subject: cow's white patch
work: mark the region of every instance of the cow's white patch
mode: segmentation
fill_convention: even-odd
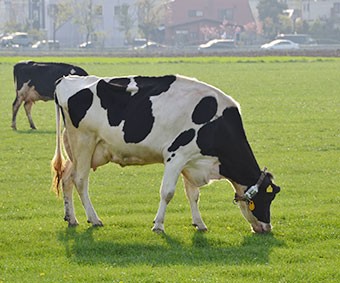
[[[130,92],[132,96],[138,92],[139,88],[137,87],[137,83],[135,81],[133,77],[131,77],[130,80],[130,82],[128,86],[127,87],[127,91],[129,91]]]
[[[71,76],[72,75],[76,73],[76,70],[72,69],[70,71]]]

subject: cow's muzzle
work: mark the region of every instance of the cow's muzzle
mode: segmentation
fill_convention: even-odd
[[[251,227],[252,225],[252,231],[255,233],[259,233],[259,234],[263,233],[267,233],[271,232],[272,228],[272,225],[270,223],[266,223],[259,221],[258,221],[257,225],[253,225],[252,223]]]

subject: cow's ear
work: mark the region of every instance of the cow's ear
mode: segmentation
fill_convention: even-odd
[[[280,192],[280,190],[281,190],[279,186],[276,186],[276,185],[272,183],[271,186],[273,189],[275,194]]]

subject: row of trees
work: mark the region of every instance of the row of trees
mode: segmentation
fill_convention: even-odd
[[[116,15],[120,25],[119,30],[124,33],[125,38],[127,42],[131,42],[136,24],[138,20],[138,33],[143,37],[149,39],[155,35],[165,16],[167,6],[165,1],[153,0],[138,0],[135,5],[124,4],[116,8],[115,15]],[[70,0],[64,0],[58,4],[53,5],[51,10],[50,15],[54,22],[53,35],[53,39],[55,39],[57,31],[67,22],[71,20],[79,26],[80,30],[85,36],[85,40],[88,41],[99,36],[95,29],[96,25],[96,16],[102,13],[104,11],[98,11],[99,6],[94,6],[92,0],[84,0],[80,1]]]
[[[201,32],[208,38],[230,35],[234,35],[239,40],[249,43],[256,41],[260,37],[264,37],[270,39],[279,33],[308,33],[317,38],[340,38],[340,29],[336,27],[336,19],[330,19],[322,21],[317,21],[313,23],[308,23],[297,17],[290,18],[283,12],[288,8],[286,3],[276,0],[260,0],[257,7],[261,24],[260,28],[253,23],[242,26],[232,23],[226,21],[222,23],[220,27],[210,28],[202,28]],[[124,34],[127,43],[131,42],[133,37],[135,37],[137,32],[139,36],[158,41],[162,41],[165,27],[161,25],[169,12],[167,4],[170,1],[164,0],[137,0],[135,5],[130,5],[124,4],[119,7],[115,7],[119,10],[114,12],[119,22],[119,28]],[[53,38],[55,41],[57,33],[64,24],[71,21],[79,27],[79,32],[83,34],[86,42],[103,36],[96,29],[98,17],[97,16],[103,13],[101,6],[93,5],[93,0],[63,0],[56,4],[48,6],[48,14],[53,22]],[[6,26],[9,29],[30,31],[31,34],[39,34],[39,31],[31,31],[29,24],[21,28],[13,24]],[[136,22],[138,22],[138,31],[136,30]]]
[[[210,27],[208,26],[202,27],[201,32],[207,40],[210,39],[222,37],[222,39],[225,35],[245,44],[254,44],[264,39],[267,40],[273,39],[277,34],[282,33],[290,34],[291,33],[298,33],[309,34],[316,39],[328,39],[328,43],[333,40],[336,41],[340,39],[340,24],[339,19],[334,18],[319,20],[312,22],[303,21],[299,15],[289,15],[286,11],[288,8],[287,4],[281,1],[275,0],[260,0],[257,7],[259,15],[260,25],[258,26],[254,23],[249,23],[242,26],[226,21],[222,23],[219,27]]]
[[[127,42],[131,41],[133,37],[137,34],[148,39],[159,36],[159,28],[163,22],[167,12],[167,0],[138,0],[132,5],[124,4],[115,8],[114,14],[118,19],[120,32],[123,32]],[[103,36],[98,31],[97,26],[99,22],[99,16],[105,11],[102,11],[103,7],[99,5],[95,5],[94,1],[90,0],[62,0],[57,3],[48,5],[47,13],[53,24],[52,40],[55,40],[58,32],[65,24],[71,22],[77,25],[80,33],[84,35],[85,41],[95,40]],[[38,38],[44,36],[43,32],[35,29],[30,23],[28,18],[24,24],[20,24],[13,22],[7,22],[3,28],[5,33],[9,33],[15,31],[26,31]]]
[[[304,21],[299,17],[295,16],[289,17],[285,12],[288,8],[287,4],[276,0],[260,0],[260,1],[257,7],[259,14],[259,18],[262,24],[262,31],[263,35],[267,38],[272,38],[279,33],[304,33],[309,34],[316,39],[320,38],[339,39],[340,37],[340,24],[339,19],[333,18],[326,19],[322,20],[318,20],[311,23]]]

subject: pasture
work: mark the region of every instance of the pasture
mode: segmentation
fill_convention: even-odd
[[[168,208],[165,221],[166,235],[151,233],[152,222],[158,207],[163,165],[121,168],[117,165],[109,164],[90,174],[90,195],[95,208],[104,224],[103,228],[92,228],[86,222],[86,216],[78,198],[75,198],[76,213],[80,224],[77,228],[67,228],[67,223],[63,221],[63,201],[50,190],[50,163],[55,147],[55,115],[53,102],[39,102],[33,107],[32,114],[38,130],[30,130],[23,108],[19,110],[17,121],[18,132],[11,129],[12,103],[15,97],[12,70],[15,63],[26,58],[11,58],[1,57],[0,62],[0,193],[0,282],[340,282],[340,276],[340,91],[340,60],[333,58],[270,57],[254,58],[32,58],[37,61],[53,61],[77,64],[92,74],[103,76],[117,76],[133,74],[156,75],[177,73],[194,77],[218,87],[238,100],[241,105],[244,125],[249,142],[261,167],[266,166],[275,176],[275,183],[283,189],[272,204],[273,233],[266,235],[256,235],[251,233],[249,224],[242,217],[238,207],[232,204],[233,190],[227,181],[219,181],[201,189],[200,209],[209,232],[197,233],[191,225],[191,212],[183,190],[182,181],[178,182],[175,196]]]

